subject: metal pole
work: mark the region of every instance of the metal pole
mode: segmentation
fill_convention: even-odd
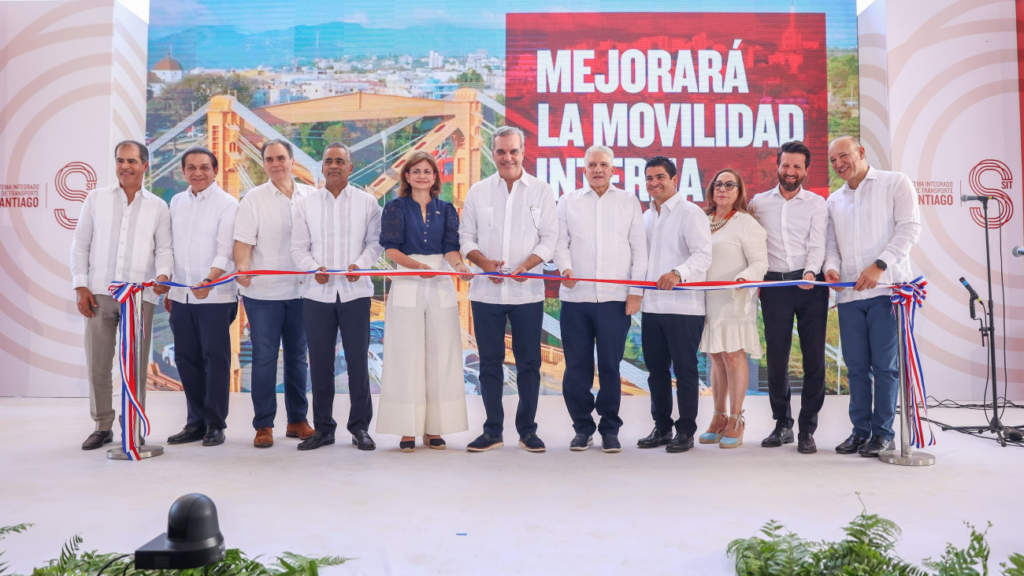
[[[898,322],[898,365],[899,369],[898,394],[900,409],[900,419],[901,445],[900,450],[886,450],[879,453],[879,460],[886,463],[907,466],[929,466],[935,463],[934,457],[924,452],[913,452],[910,440],[908,415],[909,411],[906,390],[907,377],[904,352],[904,327],[903,322]]]
[[[135,397],[141,399],[146,385],[146,368],[148,359],[142,359],[145,314],[143,308],[143,299],[144,289],[131,296],[134,301],[134,307],[136,316],[133,320],[135,329],[135,364],[132,368],[135,372]],[[141,432],[141,418],[136,411],[133,417],[134,440],[141,458],[144,459],[162,455],[165,450],[160,446],[143,446]],[[121,460],[129,460],[128,456],[121,447],[109,449],[107,455],[108,459]],[[122,426],[122,436],[126,432],[126,422]],[[130,320],[122,317],[119,321],[124,322]],[[142,378],[138,377],[141,370]],[[122,412],[122,421],[125,416]]]

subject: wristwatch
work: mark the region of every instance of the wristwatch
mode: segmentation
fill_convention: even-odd
[[[875,259],[874,263],[877,267],[883,271],[887,271],[887,265],[884,261],[880,259]]]
[[[204,278],[202,282],[202,284],[208,284],[212,282],[212,280],[208,278]]]

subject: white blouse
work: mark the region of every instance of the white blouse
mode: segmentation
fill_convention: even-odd
[[[709,353],[732,352],[742,349],[749,353],[752,358],[761,358],[762,352],[757,325],[757,290],[748,288],[706,291],[706,322],[700,350]],[[767,233],[751,215],[737,212],[721,229],[712,234],[712,261],[707,274],[707,281],[735,281],[741,278],[748,281],[761,281],[768,269],[767,248]]]

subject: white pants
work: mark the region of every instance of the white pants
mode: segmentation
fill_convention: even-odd
[[[388,296],[385,321],[383,369],[376,432],[403,436],[440,435],[468,430],[463,369],[462,339],[457,297],[451,278],[442,276],[429,279],[410,276],[395,278]],[[444,266],[443,255],[408,255],[438,270]]]

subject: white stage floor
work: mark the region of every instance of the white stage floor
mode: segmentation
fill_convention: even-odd
[[[480,397],[468,397],[472,431],[447,437],[448,450],[399,453],[397,437],[374,434],[377,452],[358,452],[342,430],[336,445],[301,454],[284,434],[283,399],[273,449],[253,449],[249,395],[232,395],[226,445],[208,448],[195,444],[170,448],[159,458],[138,463],[106,460],[104,450],[85,452],[78,447],[91,430],[87,399],[0,399],[0,524],[35,523],[26,534],[8,536],[0,545],[16,574],[59,555],[61,544],[76,532],[84,537],[83,549],[129,552],[165,530],[168,507],[179,495],[201,491],[216,502],[226,543],[254,555],[287,552],[355,557],[332,574],[732,574],[725,547],[732,538],[752,536],[766,520],[776,519],[807,539],[840,539],[843,526],[861,510],[857,492],[869,509],[896,521],[904,531],[898,552],[912,562],[941,554],[946,542],[966,544],[965,520],[982,527],[991,520],[992,569],[1011,552],[1024,552],[1024,450],[951,432],[938,433],[937,464],[929,468],[902,468],[832,451],[849,434],[846,397],[827,397],[816,437],[820,452],[810,456],[798,454],[794,445],[764,450],[758,443],[773,428],[767,397],[747,398],[747,444],[735,451],[700,445],[684,455],[637,449],[634,443],[651,429],[648,398],[623,398],[622,454],[570,453],[571,425],[561,397],[541,397],[538,422],[549,452],[533,455],[515,446],[514,396],[506,396],[506,447],[485,454],[467,454],[463,447],[480,432],[484,414]],[[184,396],[173,393],[150,393],[151,443],[160,444],[184,423]],[[932,418],[953,423],[982,423],[981,411],[932,410]],[[710,398],[702,398],[699,422],[702,432],[712,414]],[[349,397],[338,395],[335,414],[344,422]],[[1007,423],[1024,423],[1024,410],[1007,410]]]

